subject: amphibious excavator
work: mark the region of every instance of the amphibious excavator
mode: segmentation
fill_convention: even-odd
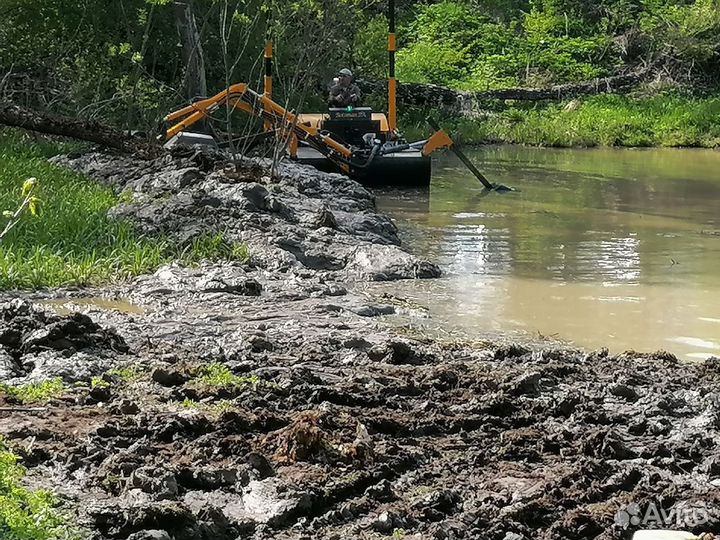
[[[492,185],[455,146],[450,136],[430,119],[431,126],[437,130],[429,139],[413,142],[406,141],[398,130],[397,119],[397,81],[395,75],[395,0],[388,0],[389,44],[388,114],[373,111],[365,107],[334,109],[319,113],[294,113],[273,101],[273,45],[271,39],[267,40],[265,48],[265,72],[263,93],[255,92],[245,84],[236,84],[210,98],[199,100],[167,116],[164,121],[174,123],[163,136],[168,141],[175,140],[189,144],[202,143],[217,144],[211,136],[187,131],[192,126],[209,117],[220,106],[242,111],[263,120],[265,132],[287,142],[287,152],[291,159],[314,166],[322,170],[342,172],[370,186],[401,186],[424,187],[429,185],[431,178],[431,153],[442,148],[451,148],[469,168],[488,191],[505,187]]]

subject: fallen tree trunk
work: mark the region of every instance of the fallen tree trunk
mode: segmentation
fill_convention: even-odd
[[[635,86],[647,77],[651,70],[651,66],[632,73],[613,76],[580,83],[558,85],[547,88],[521,88],[494,90],[482,92],[462,92],[439,86],[434,85],[410,83],[400,83],[398,89],[398,100],[407,105],[438,107],[436,106],[454,107],[467,112],[476,109],[479,102],[490,100],[511,100],[528,101],[561,100],[569,99],[585,95],[595,95],[605,93],[617,93]],[[382,91],[386,83],[380,82],[368,82],[363,85],[367,90]]]
[[[157,155],[160,150],[159,146],[133,136],[127,132],[121,131],[95,121],[86,120],[69,117],[48,114],[5,102],[0,102],[0,125],[17,127],[42,133],[72,138],[94,143],[128,153],[137,153],[148,156]]]

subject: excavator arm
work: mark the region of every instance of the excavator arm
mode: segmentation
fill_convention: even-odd
[[[348,173],[353,165],[353,151],[334,139],[328,134],[317,128],[299,122],[297,115],[281,106],[268,97],[254,92],[245,84],[235,84],[214,96],[194,103],[167,115],[164,120],[175,123],[164,133],[167,141],[210,115],[222,105],[234,110],[240,110],[252,116],[262,119],[281,134],[286,136],[291,135],[308,144],[334,163],[344,171]]]

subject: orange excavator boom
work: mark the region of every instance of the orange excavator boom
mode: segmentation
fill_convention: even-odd
[[[168,122],[175,122],[164,134],[167,141],[212,114],[218,108],[222,106],[241,111],[264,120],[282,135],[293,136],[314,148],[336,164],[345,172],[349,172],[351,167],[352,150],[334,139],[328,134],[316,127],[300,123],[297,115],[278,104],[269,97],[250,90],[246,84],[236,84],[210,98],[203,99],[167,115],[164,120]]]

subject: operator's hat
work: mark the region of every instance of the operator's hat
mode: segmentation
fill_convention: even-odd
[[[344,68],[339,71],[339,75],[351,77],[353,77],[352,71],[346,68]]]

